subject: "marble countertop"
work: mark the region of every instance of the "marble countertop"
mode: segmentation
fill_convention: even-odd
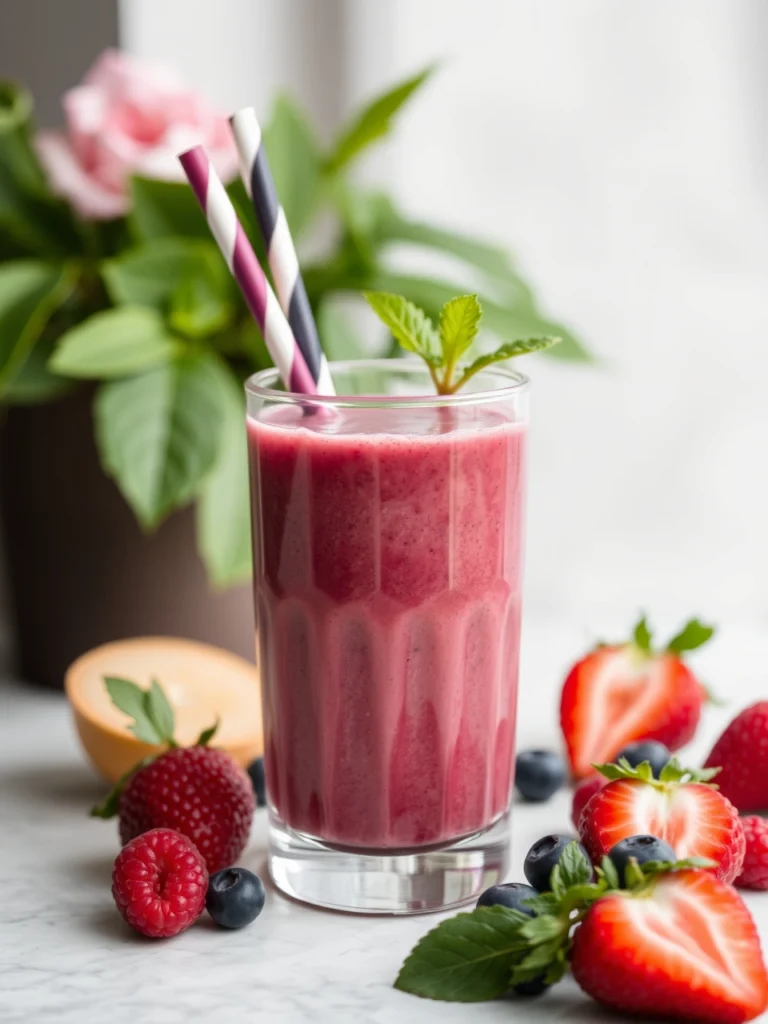
[[[268,904],[256,924],[238,933],[218,931],[204,915],[196,926],[170,942],[152,943],[132,934],[117,915],[110,893],[111,866],[118,849],[115,824],[89,819],[85,811],[104,790],[82,759],[63,696],[7,684],[0,686],[0,1021],[4,1024],[173,1024],[216,1019],[228,1024],[279,1021],[283,1024],[373,1024],[465,1021],[586,1024],[619,1020],[591,1003],[569,980],[539,1000],[467,1005],[423,1001],[391,988],[400,963],[418,938],[440,919],[440,915],[392,919],[327,913],[292,903],[268,887]],[[768,692],[768,633],[749,629],[728,631],[699,658],[703,678],[732,702],[729,708],[709,710],[690,758],[702,757],[730,714]],[[524,652],[519,736],[523,745],[555,743],[557,684],[570,655],[585,645],[582,630],[529,629]],[[522,877],[521,862],[531,842],[548,831],[569,831],[569,795],[563,792],[545,807],[517,806],[512,877]],[[265,876],[265,812],[260,811],[243,864]],[[768,950],[768,893],[746,895]]]

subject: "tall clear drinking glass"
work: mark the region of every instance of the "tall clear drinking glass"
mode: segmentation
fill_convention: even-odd
[[[456,396],[437,397],[424,365],[404,360],[368,360],[331,366],[338,397],[311,398],[282,391],[276,370],[260,372],[247,382],[248,438],[251,466],[255,606],[262,681],[270,832],[270,869],[277,886],[293,897],[317,905],[359,912],[416,913],[464,903],[505,874],[509,845],[520,627],[528,380],[507,368],[487,368]]]

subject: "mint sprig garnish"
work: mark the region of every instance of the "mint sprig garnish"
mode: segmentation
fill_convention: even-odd
[[[541,978],[549,985],[555,984],[567,972],[573,933],[595,902],[621,888],[615,867],[607,857],[594,871],[596,881],[584,881],[593,878],[593,867],[574,841],[566,849],[550,880],[553,890],[525,902],[536,915],[532,918],[505,906],[480,907],[442,922],[419,941],[405,961],[395,982],[395,988],[423,997],[446,1001],[475,1002],[490,1000],[504,995],[515,986]],[[698,857],[673,862],[656,862],[640,865],[632,859],[625,873],[625,897],[640,897],[652,887],[657,876],[674,871],[714,867],[713,862]]]
[[[658,789],[663,790],[670,784],[705,783],[717,788],[711,781],[721,771],[720,767],[697,769],[682,767],[678,759],[673,757],[662,769],[658,778],[654,777],[653,770],[649,761],[643,761],[634,768],[626,758],[620,757],[616,763],[602,764],[593,764],[594,768],[610,781],[625,780],[637,780],[651,785]]]
[[[455,296],[442,307],[437,328],[424,311],[403,296],[384,292],[365,292],[365,297],[373,310],[388,328],[401,347],[421,357],[426,363],[438,394],[443,395],[454,394],[481,370],[497,362],[551,347],[559,342],[560,338],[540,337],[506,342],[493,352],[481,355],[465,365],[462,360],[474,343],[479,331],[482,317],[482,308],[476,294]]]
[[[153,679],[148,690],[123,677],[104,676],[104,683],[113,704],[133,720],[128,729],[140,740],[151,745],[169,749],[179,746],[174,738],[175,720],[173,709],[158,681]],[[137,771],[151,763],[158,755],[153,754],[142,759],[118,780],[105,798],[91,809],[90,817],[111,818],[118,813],[120,796],[129,780]],[[195,746],[205,746],[209,744],[220,724],[218,718],[213,724],[202,731],[196,742]]]

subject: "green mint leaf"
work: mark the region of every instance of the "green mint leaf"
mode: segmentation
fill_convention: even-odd
[[[460,386],[477,373],[491,365],[518,356],[548,349],[559,343],[561,339],[550,337],[535,337],[529,339],[507,342],[493,352],[482,355],[472,362],[464,372],[460,381]]]
[[[536,915],[547,914],[557,914],[561,904],[561,899],[551,892],[540,894],[527,900],[523,901],[523,905],[532,910]]]
[[[563,884],[569,889],[574,886],[579,886],[591,882],[593,875],[592,865],[584,854],[577,841],[573,841],[565,848],[558,864],[560,868]]]
[[[118,814],[120,797],[128,781],[135,773],[156,759],[151,755],[142,759],[119,779],[104,799],[90,810],[90,817],[109,819],[114,817]]]
[[[521,926],[531,920],[526,915],[497,906],[477,908],[470,913],[462,913],[441,923],[420,940],[405,961],[395,982],[396,989],[423,997],[447,1001],[470,1002],[490,1000],[504,995],[510,987],[509,976],[514,957],[526,943],[520,936]]]
[[[553,966],[561,960],[565,961],[563,937],[562,932],[557,938],[537,945],[528,953],[513,968],[510,981],[511,986],[534,980],[548,971]]]
[[[420,356],[432,367],[440,365],[438,337],[432,322],[420,308],[402,296],[381,292],[365,292],[364,296],[373,310],[389,329],[397,341],[403,348]]]
[[[643,615],[635,627],[633,634],[633,641],[635,646],[640,650],[647,653],[651,652],[652,635],[649,629],[645,615]]]
[[[173,710],[157,680],[153,679],[149,690],[146,694],[145,703],[147,712],[155,727],[166,743],[172,744],[175,724]]]
[[[562,872],[559,862],[553,869],[550,875],[550,888],[552,893],[559,901],[563,899],[566,890],[566,886],[563,880]]]
[[[697,619],[693,617],[678,634],[671,639],[667,645],[666,650],[671,653],[678,654],[697,649],[707,643],[715,632],[715,628],[702,623]]]
[[[218,717],[215,722],[210,726],[202,731],[196,741],[195,745],[200,746],[207,746],[219,728],[220,720]]]
[[[444,365],[452,369],[472,344],[478,333],[482,310],[476,294],[456,296],[442,307],[439,323],[439,333]]]
[[[567,927],[557,916],[545,915],[528,919],[519,929],[519,936],[527,941],[529,945],[534,946],[561,937],[565,927],[567,931]]]

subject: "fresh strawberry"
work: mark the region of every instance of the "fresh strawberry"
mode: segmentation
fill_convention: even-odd
[[[123,844],[152,829],[172,829],[189,838],[197,847],[210,873],[232,866],[247,844],[255,806],[254,790],[250,778],[228,753],[206,746],[216,731],[214,726],[204,731],[194,747],[177,747],[173,739],[173,712],[158,684],[154,681],[148,691],[127,680],[114,678],[105,680],[114,703],[134,719],[133,731],[148,742],[169,744],[170,749],[156,758],[150,757],[120,781],[104,801],[92,810],[92,816],[107,818],[119,815],[120,837]]]
[[[763,810],[768,810],[768,701],[762,701],[745,709],[730,723],[716,743],[706,761],[706,767],[718,767],[722,769],[717,781],[721,791],[741,812]]]
[[[605,777],[599,774],[595,774],[577,784],[574,790],[572,802],[571,820],[575,828],[578,830],[583,810],[594,795],[606,786],[608,781]]]
[[[656,739],[674,751],[693,738],[699,720],[702,706],[707,696],[706,691],[679,656],[702,645],[713,635],[713,629],[693,619],[660,652],[652,649],[650,633],[644,617],[635,628],[632,642],[616,645],[601,645],[573,666],[564,683],[561,699],[560,718],[573,775],[579,779],[593,774],[592,764],[611,762],[628,743],[642,739]]]
[[[713,873],[724,882],[733,882],[741,870],[744,858],[745,844],[744,833],[735,807],[712,786],[705,783],[717,773],[715,769],[700,772],[686,771],[673,759],[662,771],[659,779],[654,779],[647,762],[634,769],[627,762],[603,766],[599,769],[612,781],[588,801],[579,824],[579,834],[593,861],[598,863],[620,840],[637,835],[652,835],[669,843],[679,858],[702,857],[714,861],[717,866]]]
[[[745,856],[741,874],[736,878],[735,885],[742,888],[761,890],[768,890],[768,820],[757,816],[748,816],[741,819],[746,845]]]
[[[571,954],[571,970],[579,986],[593,998],[617,1010],[703,1024],[737,1024],[754,1019],[768,1007],[768,979],[762,959],[758,934],[750,913],[736,892],[707,873],[699,871],[681,871],[652,880],[648,885],[633,892],[611,892],[592,904],[574,936]]]

